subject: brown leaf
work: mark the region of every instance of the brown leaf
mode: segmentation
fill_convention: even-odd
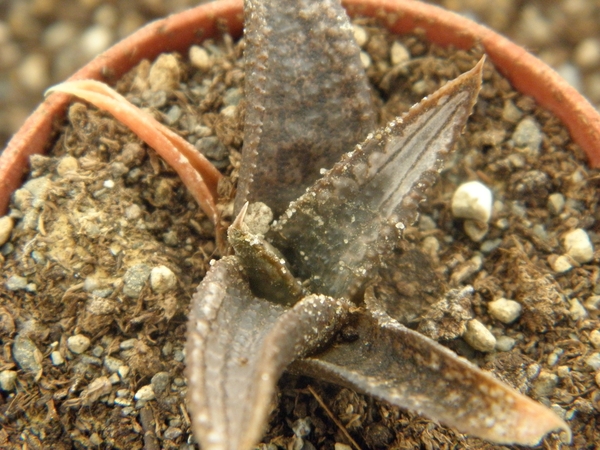
[[[243,155],[235,211],[239,212],[246,201],[266,203],[278,217],[291,201],[303,194],[306,188],[320,177],[319,169],[332,167],[341,155],[363,139],[375,126],[373,109],[367,80],[359,55],[360,49],[354,41],[352,28],[339,0],[245,0],[245,89],[247,104],[245,123]]]
[[[368,136],[366,141],[339,162],[301,197],[290,204],[288,209],[273,227],[272,233],[268,236],[288,259],[301,279],[307,279],[309,291],[337,297],[354,295],[379,264],[379,259],[393,248],[397,239],[396,232],[403,229],[416,218],[418,201],[422,199],[424,190],[435,180],[443,158],[452,149],[471,112],[481,86],[483,58],[475,68],[447,84],[412,108],[408,113]]]
[[[292,366],[293,371],[355,389],[449,425],[462,432],[494,442],[505,444],[536,445],[548,432],[559,429],[564,430],[570,439],[570,427],[549,409],[512,389],[444,347],[418,333],[407,328],[388,316],[371,303],[372,311],[354,311],[348,321],[360,337],[356,341],[331,346],[321,353],[295,362]]]
[[[204,450],[219,449],[248,449],[258,442],[263,432],[277,381],[288,364],[328,341],[345,320],[349,304],[319,295],[308,296],[290,309],[256,298],[251,292],[237,257],[227,257],[215,263],[201,284],[193,299],[189,321],[186,360],[188,383],[188,397],[194,433]]]

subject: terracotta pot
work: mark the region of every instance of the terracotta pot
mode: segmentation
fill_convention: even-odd
[[[345,0],[345,4],[350,14],[383,18],[382,23],[397,34],[405,34],[420,28],[431,41],[440,45],[453,45],[458,48],[467,49],[478,43],[482,45],[499,71],[511,81],[516,89],[532,97],[562,120],[571,133],[573,140],[581,146],[587,154],[592,166],[600,166],[600,115],[580,94],[563,80],[554,70],[522,48],[487,28],[451,12],[413,0]],[[96,79],[111,83],[144,59],[153,59],[162,52],[185,52],[191,45],[200,43],[203,39],[218,35],[223,28],[236,37],[241,35],[243,27],[242,0],[222,0],[192,9],[149,24],[99,56],[75,74],[70,79]],[[53,124],[63,119],[70,96],[54,93],[42,103],[14,136],[0,157],[0,215],[5,214],[12,192],[18,188],[28,168],[28,159],[32,154],[44,152],[52,142]]]

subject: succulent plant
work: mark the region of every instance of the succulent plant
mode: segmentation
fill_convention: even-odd
[[[376,129],[371,96],[351,26],[338,0],[245,0],[245,75],[246,111],[243,156],[235,207],[237,217],[227,233],[234,254],[213,262],[192,301],[188,330],[187,359],[188,397],[194,434],[204,449],[249,449],[261,439],[279,376],[289,367],[298,372],[354,388],[492,442],[534,445],[549,431],[560,429],[570,433],[568,426],[548,409],[513,390],[439,344],[405,327],[388,315],[375,293],[376,271],[417,215],[417,208],[469,118],[480,88],[483,61],[380,129]],[[219,224],[215,195],[219,174],[168,130],[121,114],[137,134],[161,153],[176,168],[209,217]],[[119,115],[119,95],[93,82],[74,82],[54,88],[82,97]],[[354,330],[353,339],[345,339],[339,331],[347,326]]]

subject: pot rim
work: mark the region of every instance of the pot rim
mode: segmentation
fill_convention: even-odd
[[[537,102],[557,116],[567,127],[573,140],[584,149],[592,167],[600,166],[600,115],[590,103],[551,68],[539,59],[501,35],[458,14],[415,0],[342,0],[351,16],[369,16],[377,18],[391,31],[400,35],[422,30],[430,41],[439,45],[468,49],[480,44],[498,69],[521,93],[532,96]],[[113,82],[144,59],[155,59],[160,53],[177,51],[181,53],[207,38],[217,36],[225,30],[235,37],[240,36],[243,28],[243,0],[221,0],[193,8],[150,23],[104,52],[74,74],[69,80],[90,79]],[[49,147],[54,123],[62,119],[70,99],[67,94],[52,94],[42,102],[13,137],[0,157],[0,216],[6,213],[12,192],[18,188],[28,169],[28,161],[31,154],[42,153]]]

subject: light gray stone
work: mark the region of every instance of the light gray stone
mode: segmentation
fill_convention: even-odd
[[[150,275],[150,282],[152,290],[156,293],[164,293],[168,292],[172,290],[176,287],[177,283],[177,278],[173,271],[167,267],[163,265],[152,268]]]
[[[16,387],[17,375],[17,371],[8,370],[4,370],[0,372],[0,390],[7,392],[13,391]]]
[[[518,319],[521,314],[522,310],[522,305],[516,301],[504,298],[500,298],[488,304],[488,311],[491,316],[503,323],[508,324],[513,322]]]
[[[21,369],[27,372],[32,372],[36,373],[41,371],[42,367],[41,363],[43,356],[42,354],[33,341],[28,337],[17,335],[13,344],[13,357]]]
[[[474,319],[467,322],[465,334],[463,336],[464,340],[474,349],[484,352],[489,352],[494,350],[496,346],[496,339],[492,333],[486,328],[484,324],[477,320]]]
[[[563,238],[563,242],[567,255],[569,256],[579,263],[586,263],[592,260],[594,255],[594,248],[586,231],[580,228],[578,228],[566,233]]]
[[[90,339],[87,336],[80,334],[69,337],[67,340],[67,345],[68,349],[74,353],[79,354],[83,353],[89,348],[91,343]]]
[[[472,181],[460,185],[454,193],[452,200],[452,212],[454,217],[460,218],[477,220],[483,222],[488,222],[491,216],[492,210],[493,198],[491,190],[481,182],[477,181]]]

